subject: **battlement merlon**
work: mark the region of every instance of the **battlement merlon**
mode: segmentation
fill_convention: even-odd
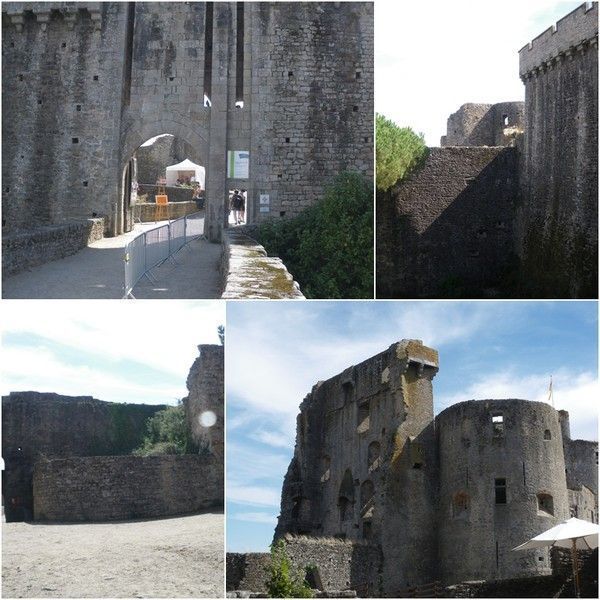
[[[53,12],[61,14],[65,20],[69,29],[73,29],[75,20],[80,13],[87,12],[89,16],[94,24],[95,29],[101,29],[102,11],[102,2],[9,2],[2,4],[2,13],[6,15],[18,32],[22,31],[26,12],[33,14],[40,25],[42,31],[45,31]]]
[[[597,46],[598,36],[598,2],[586,2],[561,19],[554,25],[547,29],[519,51],[519,72],[521,79],[526,80],[539,69],[542,69],[565,56],[593,45]]]
[[[412,364],[416,365],[421,375],[427,367],[428,373],[432,378],[436,375],[439,369],[439,356],[437,351],[424,345],[421,340],[404,339],[394,345],[396,357],[401,361],[405,362],[405,368],[407,368]]]

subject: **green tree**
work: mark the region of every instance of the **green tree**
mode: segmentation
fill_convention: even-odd
[[[422,134],[417,134],[409,127],[401,128],[381,114],[376,114],[376,189],[386,192],[395,184],[403,179],[426,158],[428,151]]]
[[[259,226],[256,236],[270,256],[279,256],[299,284],[304,294],[309,298],[373,298],[373,194],[372,181],[357,173],[346,172],[339,175],[326,190],[322,199],[293,218],[279,221],[271,220]]]
[[[218,334],[221,346],[222,345],[224,345],[225,337],[225,328],[223,325],[219,325],[218,328]]]
[[[199,452],[193,442],[187,421],[183,404],[176,405],[157,412],[146,421],[147,433],[141,445],[132,452],[136,455],[141,456],[172,454],[189,454]]]
[[[268,597],[275,598],[309,598],[313,597],[313,592],[306,582],[303,573],[301,569],[294,569],[287,554],[284,540],[278,540],[271,545],[271,562],[267,570],[269,578],[266,582]]]

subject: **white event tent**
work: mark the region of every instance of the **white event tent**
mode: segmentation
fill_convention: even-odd
[[[188,159],[186,159],[179,163],[172,165],[166,167],[166,182],[167,186],[175,185],[178,178],[182,178],[190,176],[194,181],[198,182],[203,189],[205,188],[205,168],[192,162]]]

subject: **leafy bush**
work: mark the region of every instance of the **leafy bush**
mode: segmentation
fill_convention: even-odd
[[[171,454],[188,454],[199,452],[192,440],[185,413],[184,406],[180,404],[157,412],[147,420],[147,434],[144,438],[141,446],[134,450],[133,454],[140,456]]]
[[[280,257],[290,272],[298,282],[305,296],[309,298],[373,298],[373,198],[372,181],[357,173],[346,172],[339,175],[326,190],[322,199],[294,218],[279,221],[271,220],[259,226],[256,236],[269,255]]]
[[[313,597],[313,592],[306,582],[302,570],[293,568],[286,551],[284,540],[278,540],[271,545],[271,562],[267,570],[270,577],[266,583],[268,596],[272,598],[309,598]]]
[[[408,127],[400,128],[395,123],[381,115],[377,113],[376,118],[376,186],[378,190],[386,191],[396,183],[404,178],[427,156],[428,150],[422,134],[418,135]]]

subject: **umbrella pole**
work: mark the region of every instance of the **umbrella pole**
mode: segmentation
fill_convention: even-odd
[[[580,599],[579,584],[578,565],[576,543],[576,539],[572,539],[572,546],[571,550],[572,554],[572,561],[574,578],[575,592],[575,597]]]

